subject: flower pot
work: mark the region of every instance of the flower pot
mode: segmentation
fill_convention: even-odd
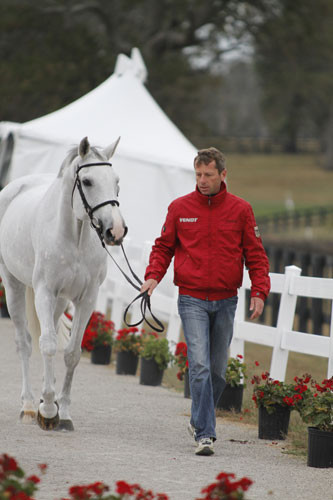
[[[108,365],[110,362],[112,349],[110,345],[104,345],[102,346],[96,346],[91,352],[91,362],[94,364]]]
[[[130,351],[118,351],[116,358],[116,374],[123,375],[121,374],[128,375],[136,375],[137,368],[138,364],[138,355]]]
[[[233,410],[238,413],[241,412],[243,397],[244,385],[234,386],[234,387],[229,384],[227,384],[217,404],[217,408],[224,410],[231,411]]]
[[[190,371],[186,370],[184,376],[184,398],[191,398],[190,390],[189,377],[189,372]]]
[[[278,440],[284,440],[288,432],[289,423],[290,415],[290,408],[277,405],[275,407],[275,411],[271,414],[268,413],[265,407],[261,406],[259,408],[259,420],[258,435],[259,439]]]
[[[157,386],[161,385],[163,377],[164,370],[161,370],[156,362],[153,358],[149,359],[142,357],[141,359],[140,380],[140,384],[145,385]]]
[[[4,318],[10,318],[10,317],[7,306],[5,303],[0,306],[0,316]]]
[[[333,467],[333,432],[323,431],[317,428],[313,427],[308,427],[308,452],[307,465],[311,467],[326,468]]]

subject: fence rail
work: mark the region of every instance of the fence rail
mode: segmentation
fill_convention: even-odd
[[[263,234],[273,234],[318,226],[323,226],[333,222],[333,206],[319,206],[308,208],[277,212],[277,213],[265,216],[258,216],[256,219],[262,233]]]
[[[265,247],[269,260],[272,273],[283,273],[286,266],[295,265],[302,269],[302,275],[323,278],[331,278],[333,284],[333,248],[320,252],[315,250],[311,244],[286,243],[283,247],[280,243],[271,243],[268,238]],[[295,316],[299,329],[305,332],[309,332],[313,331],[320,335],[327,331],[330,321],[331,314],[329,301],[318,297],[310,297],[302,296],[297,301]],[[272,292],[268,299],[266,308],[262,320],[272,326],[276,326],[278,316],[280,299],[279,295]]]

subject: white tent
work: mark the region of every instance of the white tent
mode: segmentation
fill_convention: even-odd
[[[159,234],[168,206],[172,199],[193,190],[195,182],[193,170],[193,161],[196,151],[194,147],[162,111],[144,86],[147,72],[139,50],[134,48],[130,58],[122,54],[118,56],[114,73],[102,84],[81,98],[57,111],[37,119],[21,124],[5,122],[0,123],[0,135],[2,139],[2,157],[6,156],[6,139],[14,138],[14,146],[6,181],[31,173],[57,172],[69,148],[87,135],[91,144],[104,147],[121,135],[121,140],[113,160],[114,166],[120,177],[120,206],[128,227],[131,240],[139,244],[148,240],[152,241]]]

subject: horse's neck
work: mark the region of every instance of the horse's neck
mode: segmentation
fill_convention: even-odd
[[[61,181],[56,188],[60,189],[60,195],[58,191],[57,201],[58,205],[56,226],[58,234],[62,235],[66,242],[71,242],[75,247],[79,248],[89,236],[91,232],[88,221],[81,221],[75,217],[72,207],[72,186],[64,179],[58,179]]]

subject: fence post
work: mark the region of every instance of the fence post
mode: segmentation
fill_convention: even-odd
[[[284,288],[281,296],[279,312],[277,322],[277,333],[275,346],[273,348],[270,371],[270,377],[283,381],[285,377],[289,351],[281,348],[281,343],[283,335],[286,330],[291,330],[293,326],[297,296],[289,294],[289,289],[291,278],[294,276],[299,276],[301,273],[301,269],[296,266],[287,266],[285,269],[285,279]]]
[[[333,302],[332,300],[331,309],[331,316],[330,335],[329,355],[328,360],[328,373],[327,378],[329,378],[333,376]]]
[[[174,292],[172,298],[172,303],[169,314],[168,322],[168,326],[166,334],[166,338],[168,339],[169,343],[173,344],[173,343],[177,344],[179,341],[181,329],[181,321],[180,317],[178,313],[178,288],[174,286]]]
[[[235,315],[234,326],[233,338],[230,347],[230,357],[235,357],[239,354],[244,357],[244,340],[237,338],[238,323],[244,321],[245,316],[246,302],[246,289],[243,285],[239,290],[238,297],[238,302],[236,311]]]

